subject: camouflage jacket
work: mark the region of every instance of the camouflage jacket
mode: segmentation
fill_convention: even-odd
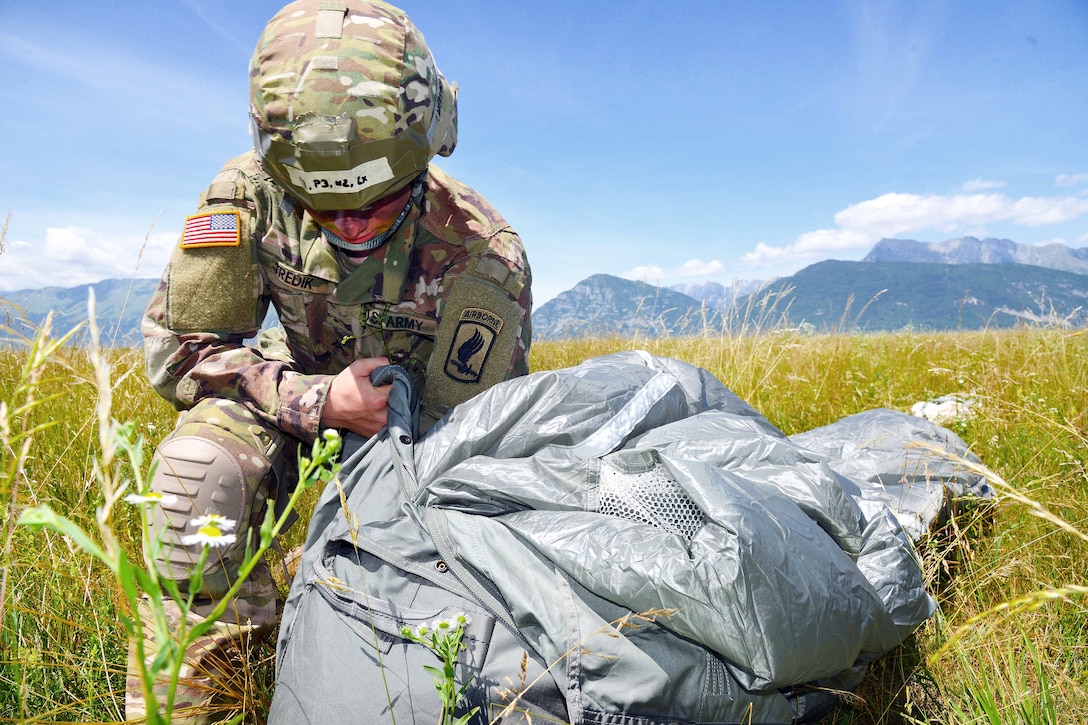
[[[385,356],[410,370],[423,391],[423,413],[429,420],[498,381],[527,373],[530,341],[531,275],[520,238],[482,197],[432,165],[421,204],[415,204],[397,232],[357,266],[348,263],[339,250],[328,243],[309,213],[266,176],[252,151],[228,162],[200,198],[198,212],[188,218],[183,236],[146,311],[142,325],[148,377],[155,389],[181,411],[208,396],[240,401],[282,432],[310,442],[318,432],[322,408],[331,378],[358,358]],[[244,343],[257,336],[271,303],[284,330],[277,345],[267,331],[256,346]],[[200,223],[208,235],[201,242]]]

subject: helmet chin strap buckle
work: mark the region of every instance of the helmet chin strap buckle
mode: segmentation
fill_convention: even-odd
[[[371,251],[378,248],[388,239],[391,229],[371,239],[360,242],[349,242],[325,227],[321,227],[322,233],[327,242],[336,247],[351,252],[364,252]]]

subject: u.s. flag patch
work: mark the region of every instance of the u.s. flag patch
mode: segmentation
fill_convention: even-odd
[[[180,246],[184,249],[211,247],[236,246],[240,245],[240,234],[239,211],[231,210],[197,214],[187,217],[184,228]]]

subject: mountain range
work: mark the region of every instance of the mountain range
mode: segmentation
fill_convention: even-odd
[[[1028,323],[1080,328],[1088,324],[1088,248],[1075,249],[1058,243],[1040,246],[1020,245],[1008,239],[966,237],[930,243],[906,239],[881,239],[861,262],[825,261],[811,265],[791,276],[766,282],[741,282],[727,288],[715,282],[673,286],[664,293],[662,288],[607,275],[593,275],[538,308],[533,315],[534,339],[559,339],[592,335],[631,335],[689,334],[723,329],[809,326],[818,330],[856,331],[890,331],[908,328],[935,330],[1006,328]]]
[[[102,344],[113,346],[128,346],[141,344],[140,323],[144,311],[158,283],[158,279],[137,278],[133,279],[108,279],[96,283],[64,288],[55,287],[0,293],[0,297],[17,307],[18,311],[8,310],[6,325],[20,335],[32,335],[34,328],[42,324],[49,313],[53,313],[52,333],[58,337],[87,320],[89,292],[94,291],[96,316]],[[77,343],[86,343],[90,338],[84,329],[77,336]]]
[[[1088,275],[1088,247],[1076,249],[1057,243],[1035,246],[1018,244],[1010,240],[991,238],[980,239],[970,236],[939,242],[928,243],[904,239],[881,239],[862,261],[867,262],[916,262],[950,264],[1018,264],[1035,266]]]
[[[726,286],[713,282],[662,287],[603,274],[593,275],[535,309],[532,317],[535,340],[607,336],[663,336],[717,332],[723,329],[807,326],[817,330],[866,331],[913,329],[938,330],[1005,328],[1024,323],[1079,327],[1088,326],[1088,248],[1077,249],[1058,244],[1027,246],[1004,239],[966,237],[931,243],[905,239],[881,239],[861,262],[825,261],[811,265],[793,275],[768,282],[745,281]],[[101,337],[110,345],[139,345],[141,315],[157,284],[157,279],[112,280],[66,288],[53,287],[0,294],[20,310],[8,311],[7,327],[28,330],[54,311],[54,334],[61,334],[86,318],[88,291],[94,289]]]
[[[759,293],[777,301],[786,325],[810,324],[819,330],[859,331],[883,331],[907,328],[941,330],[1007,328],[1028,323],[1077,328],[1088,324],[1088,275],[1023,264],[945,264],[921,262],[848,262],[831,260],[814,264],[787,278],[772,282]]]

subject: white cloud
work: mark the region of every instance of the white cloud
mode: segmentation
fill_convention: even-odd
[[[1088,196],[1026,197],[1013,199],[1003,194],[983,193],[945,195],[925,195],[901,193],[889,193],[876,198],[854,204],[834,214],[835,228],[817,230],[803,234],[792,244],[780,248],[761,244],[742,258],[745,263],[754,267],[770,266],[789,261],[805,261],[824,257],[834,253],[866,249],[880,239],[928,229],[936,230],[946,234],[980,233],[988,223],[1001,222],[1033,227],[1057,224],[1088,214]]]
[[[971,193],[998,188],[1004,188],[1005,182],[993,180],[984,180],[980,178],[969,181],[962,185],[961,190],[966,193]]]
[[[725,265],[717,259],[707,262],[696,259],[691,259],[676,267],[666,270],[656,266],[648,265],[639,266],[622,273],[621,276],[627,279],[644,281],[656,283],[666,280],[695,278],[716,275],[725,271]]]
[[[1014,202],[1007,218],[1010,222],[1027,226],[1042,226],[1065,222],[1088,213],[1088,197],[1059,197],[1049,198],[1025,197]]]
[[[849,228],[840,228],[836,229],[824,229],[808,232],[800,236],[794,244],[785,249],[788,254],[801,254],[806,255],[823,253],[828,251],[849,250],[864,247],[868,238],[864,232]]]
[[[666,276],[665,271],[659,267],[651,265],[642,265],[621,273],[621,277],[628,279],[642,280],[655,279],[661,279]]]
[[[0,292],[55,286],[65,287],[93,283],[109,278],[156,277],[164,269],[178,234],[170,232],[155,233],[139,236],[114,236],[78,227],[47,228],[43,242],[15,240],[8,243],[0,259]]]
[[[1059,174],[1055,179],[1056,186],[1061,187],[1069,187],[1076,186],[1081,184],[1088,183],[1088,173],[1080,173],[1076,174]]]

